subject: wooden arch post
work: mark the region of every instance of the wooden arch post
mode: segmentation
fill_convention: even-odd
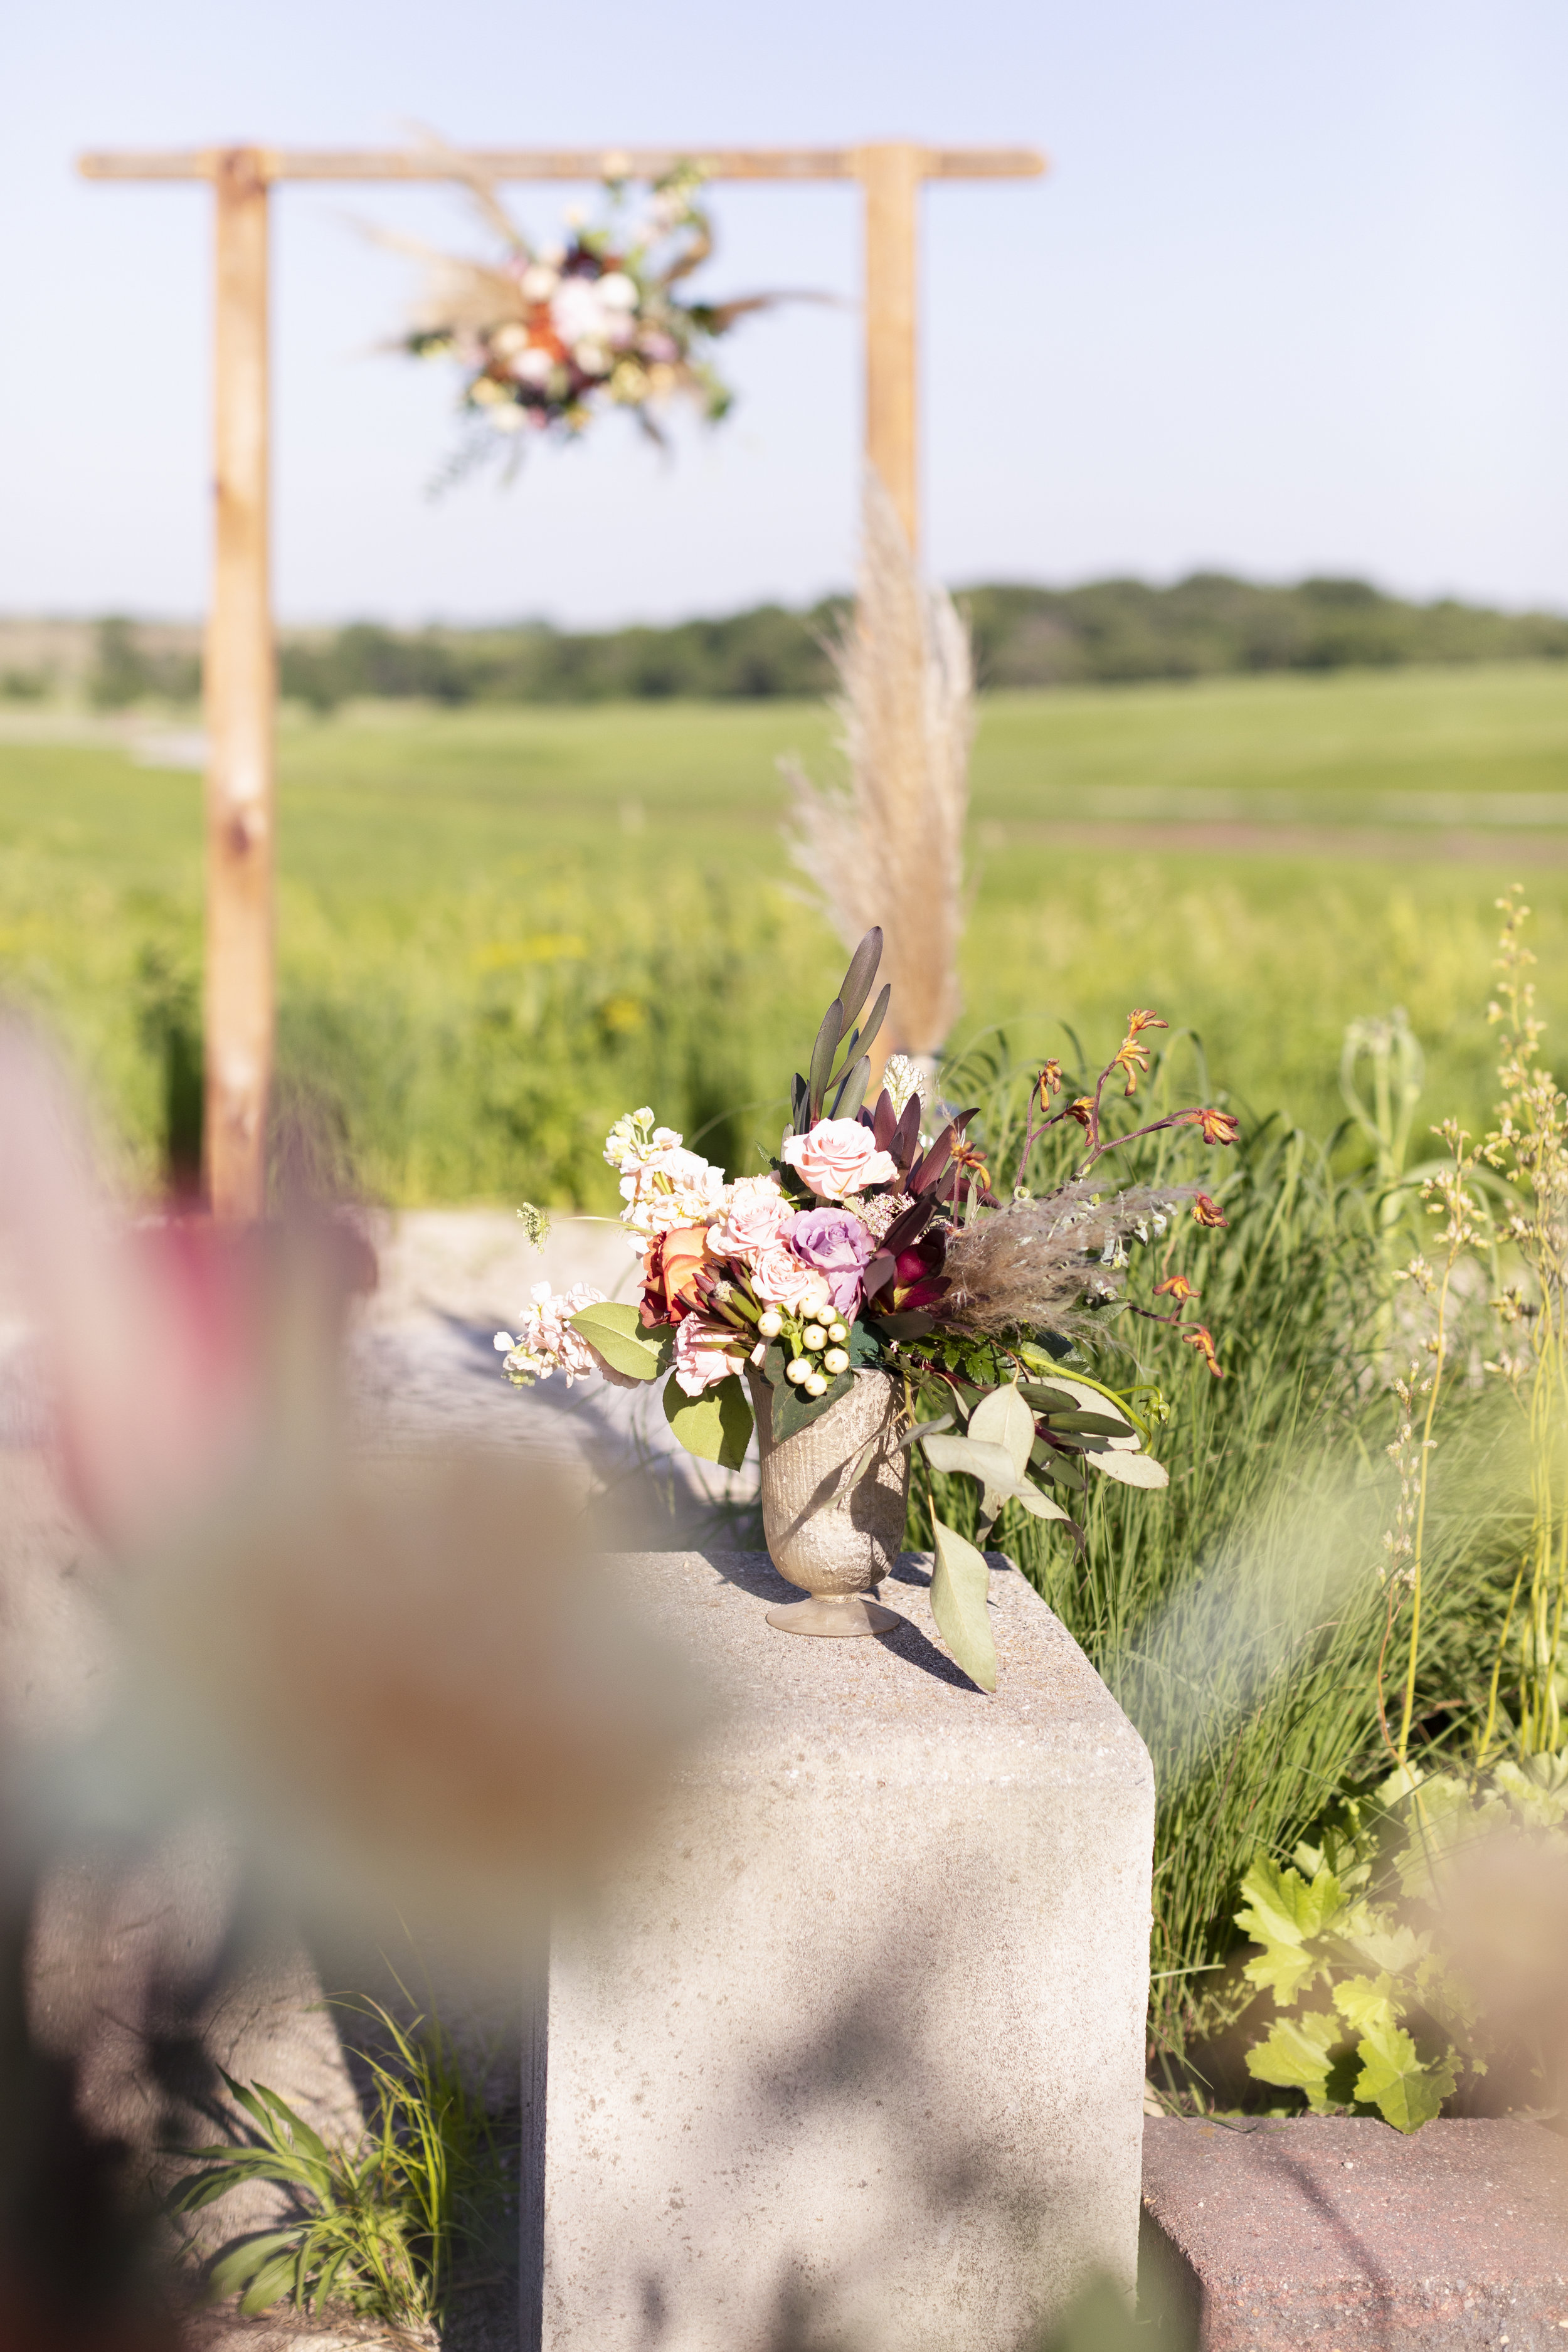
[[[209,755],[206,786],[205,1180],[213,1214],[226,1221],[254,1220],[265,1212],[267,1116],[274,1040],[275,666],[269,585],[268,189],[275,181],[460,182],[465,173],[500,182],[658,178],[693,150],[471,151],[448,157],[430,152],[273,150],[242,146],[163,153],[92,153],[80,159],[82,175],[94,180],[207,182],[214,187],[216,226],[214,564],[204,668]],[[700,158],[714,181],[859,180],[865,194],[865,447],[888,488],[912,548],[919,548],[918,258],[920,193],[926,181],[1032,177],[1046,169],[1033,150],[940,150],[910,142],[880,142],[849,149],[709,150]]]

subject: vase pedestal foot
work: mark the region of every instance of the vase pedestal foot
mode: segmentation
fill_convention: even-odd
[[[838,1597],[811,1596],[798,1602],[775,1606],[766,1612],[766,1622],[774,1629],[799,1634],[834,1638],[850,1638],[886,1633],[894,1631],[905,1622],[896,1612],[861,1595]]]

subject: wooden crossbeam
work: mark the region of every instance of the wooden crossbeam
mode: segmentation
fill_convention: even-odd
[[[854,179],[864,175],[864,159],[878,148],[724,149],[464,150],[356,151],[251,148],[258,168],[268,180],[448,182],[467,170],[493,181],[657,179],[684,162],[699,162],[710,178],[729,181]],[[89,152],[79,159],[82,176],[99,181],[215,180],[228,149],[208,149],[129,153]],[[919,177],[949,180],[1038,176],[1047,168],[1044,157],[1029,149],[949,149],[893,142],[912,159]]]
[[[273,635],[269,604],[268,316],[268,194],[279,182],[648,181],[690,161],[720,181],[858,181],[865,194],[866,451],[892,497],[912,548],[918,545],[918,235],[920,191],[924,182],[1037,177],[1046,160],[1031,149],[949,149],[896,141],[841,148],[447,150],[433,145],[404,151],[298,150],[252,145],[81,156],[82,176],[100,182],[209,182],[215,192],[215,544],[212,600],[206,635],[205,690],[210,753],[207,779],[207,924],[205,985],[206,1187],[214,1214],[226,1220],[254,1220],[265,1212],[267,1111],[272,1065],[274,967]]]

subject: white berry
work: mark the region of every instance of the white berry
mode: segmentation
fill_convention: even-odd
[[[827,1351],[823,1360],[825,1371],[832,1375],[839,1374],[848,1370],[849,1359],[847,1351],[840,1348],[833,1348]]]
[[[806,1394],[813,1397],[818,1397],[825,1393],[828,1383],[821,1372],[811,1372],[805,1381],[804,1385]]]
[[[804,1358],[796,1358],[791,1361],[786,1370],[786,1379],[797,1385],[807,1381],[813,1376],[811,1367]]]
[[[835,1344],[842,1344],[847,1339],[847,1328],[842,1321],[836,1321],[829,1328],[827,1336]]]
[[[758,1318],[757,1328],[761,1336],[769,1339],[777,1338],[783,1330],[783,1318],[776,1310],[768,1307]]]
[[[808,1351],[815,1352],[821,1349],[826,1343],[826,1333],[819,1324],[812,1323],[805,1328],[803,1336],[803,1344]]]

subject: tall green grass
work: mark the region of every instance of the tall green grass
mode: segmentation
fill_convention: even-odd
[[[335,1132],[353,1178],[391,1204],[526,1196],[601,1210],[610,1194],[595,1145],[611,1116],[645,1100],[689,1135],[713,1119],[731,1167],[771,1134],[810,1005],[825,1001],[843,968],[841,949],[792,887],[773,756],[793,745],[821,768],[829,726],[815,706],[641,706],[626,709],[347,714],[283,728],[279,826],[280,1095]],[[1286,793],[1332,820],[1377,796],[1568,783],[1568,672],[1520,670],[994,697],[984,705],[974,765],[973,908],[963,953],[963,1044],[1005,1021],[1020,1054],[1061,1054],[1064,1023],[1094,1045],[1118,1037],[1129,1004],[1152,1003],[1194,1025],[1231,1087],[1318,1134],[1338,1117],[1334,1073],[1345,1022],[1401,1003],[1429,1052],[1432,1097],[1475,1122],[1491,1094],[1484,1024],[1495,897],[1515,877],[1521,849],[1500,829],[1481,863],[1442,856],[1443,836],[1415,826],[1357,856],[1340,829],[1247,856],[1134,825],[1090,837],[1076,824],[1096,793],[1222,791],[1267,814]],[[0,989],[47,1015],[96,1096],[120,1165],[142,1183],[191,1156],[189,1072],[200,1062],[201,811],[196,776],[134,766],[111,747],[0,741]],[[1568,866],[1532,875],[1543,983],[1568,1001]]]
[[[1391,1522],[1397,1480],[1385,1449],[1396,1427],[1378,1309],[1390,1293],[1378,1172],[1346,1130],[1321,1140],[1231,1101],[1243,1116],[1242,1141],[1229,1153],[1204,1149],[1187,1129],[1133,1153],[1125,1177],[1200,1180],[1225,1208],[1228,1229],[1211,1234],[1184,1221],[1174,1250],[1134,1272],[1131,1291],[1146,1304],[1162,1268],[1188,1274],[1226,1366],[1220,1381],[1170,1335],[1124,1312],[1106,1320],[1095,1372],[1110,1382],[1157,1380],[1171,1409],[1152,1446],[1171,1477],[1158,1495],[1093,1481],[1080,1557],[1062,1532],[1009,1507],[996,1535],[1075,1636],[1147,1741],[1158,1785],[1151,2034],[1153,2050],[1175,2059],[1223,2021],[1235,2001],[1226,1970],[1239,1879],[1258,1850],[1287,1853],[1348,1781],[1386,1764],[1378,1720],[1377,1662],[1385,1625],[1383,1533]],[[1500,1402],[1479,1387],[1456,1401],[1436,1486],[1416,1715],[1426,1739],[1439,1740],[1479,1713],[1515,1557],[1518,1511]],[[1000,1040],[943,1072],[949,1097],[978,1102],[997,1181],[1011,1183],[1030,1073]],[[1176,1040],[1152,1075],[1154,1105],[1215,1097],[1188,1041]],[[973,1532],[973,1482],[938,1479],[939,1508],[962,1533]],[[1031,1176],[1037,1190],[1066,1171],[1071,1143]],[[909,1539],[929,1543],[923,1503],[915,1502]]]

